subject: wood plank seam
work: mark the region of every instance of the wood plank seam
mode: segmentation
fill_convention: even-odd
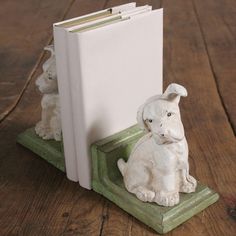
[[[220,99],[221,104],[223,108],[229,124],[234,135],[236,135],[236,130],[234,130],[233,122],[232,121],[228,112],[226,108],[226,106],[223,100],[223,98],[220,92],[217,75],[216,75],[212,61],[210,55],[207,44],[203,29],[201,24],[200,21],[196,6],[194,0],[191,0],[193,7],[193,9],[195,13],[197,22],[199,26],[200,32],[203,40],[204,48],[205,46],[206,53],[208,60],[209,64],[215,83],[217,93]]]
[[[42,52],[39,57],[35,65],[29,75],[22,89],[13,104],[9,106],[9,108],[1,114],[0,115],[0,123],[6,119],[14,110],[20,101],[23,96],[23,95],[28,87],[33,77],[45,54],[46,53]],[[48,42],[49,43],[50,43],[52,39],[51,40],[51,36]]]
[[[0,115],[0,123],[4,121],[15,109],[21,100],[28,87],[30,83],[34,77],[35,73],[36,72],[44,57],[45,54],[46,56],[46,53],[43,48],[42,51],[39,56],[38,60],[37,60],[35,65],[29,75],[22,89],[19,94],[15,100],[12,105],[11,105],[1,114]],[[72,0],[68,5],[68,6],[63,15],[61,20],[65,19],[65,18],[75,1],[76,0]],[[51,35],[47,42],[47,45],[52,43],[53,39],[53,36]]]
[[[104,200],[103,210],[101,218],[101,226],[99,232],[99,236],[102,236],[103,234],[103,227],[105,223],[109,216],[108,210],[109,208],[109,204],[107,199]]]
[[[128,236],[131,236],[132,235],[133,221],[134,217],[130,216],[129,216],[128,220],[129,218],[128,231]]]

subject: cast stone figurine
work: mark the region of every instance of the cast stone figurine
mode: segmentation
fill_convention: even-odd
[[[144,130],[148,132],[135,144],[127,162],[122,159],[118,159],[118,167],[123,177],[125,186],[128,191],[136,195],[139,200],[146,202],[155,202],[160,205],[165,206],[173,206],[179,203],[179,192],[186,193],[196,192],[197,181],[189,174],[188,151],[188,145],[185,137],[183,125],[181,121],[179,106],[180,96],[187,97],[187,90],[182,86],[174,83],[169,85],[164,94],[155,96],[148,99],[139,109],[137,115],[137,120],[140,127]]]
[[[49,139],[55,139],[56,141],[60,141],[62,137],[61,129],[60,110],[59,98],[57,80],[56,67],[56,63],[54,49],[53,45],[48,45],[44,49],[51,52],[51,56],[43,65],[43,74],[39,75],[36,81],[36,84],[43,95],[41,102],[42,111],[41,116],[41,120],[36,125],[35,130],[38,135],[44,139],[48,140]]]

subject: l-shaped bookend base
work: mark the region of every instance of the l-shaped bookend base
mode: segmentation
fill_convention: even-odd
[[[141,130],[136,126],[132,127],[98,142],[92,145],[93,180],[92,185],[93,190],[101,194],[130,214],[152,228],[159,233],[163,234],[170,231],[218,200],[219,195],[208,187],[198,183],[198,185],[195,193],[184,194],[180,194],[180,202],[178,205],[171,207],[163,207],[153,203],[143,203],[125,189],[121,175],[117,167],[117,159],[122,158],[127,159],[133,146],[143,134]]]
[[[17,140],[17,142],[33,152],[60,170],[64,172],[65,172],[65,164],[63,152],[63,146],[61,141],[49,140],[44,140],[37,135],[34,128],[31,128],[18,135]]]
[[[181,194],[179,204],[173,207],[163,207],[153,203],[145,203],[140,201],[132,194],[126,191],[125,186],[124,188],[122,177],[117,167],[117,160],[120,158],[127,158],[133,146],[136,142],[143,134],[136,125],[121,132],[99,141],[92,145],[92,157],[93,177],[92,184],[93,190],[102,195],[139,220],[152,228],[157,232],[162,234],[168,232],[192,217],[218,200],[219,196],[218,194],[206,186],[199,183],[195,193],[185,194]],[[65,167],[62,142],[43,140],[35,134],[34,127],[18,135],[17,142],[34,152],[60,170],[65,172]]]

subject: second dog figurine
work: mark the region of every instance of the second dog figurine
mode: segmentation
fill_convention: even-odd
[[[140,201],[149,202],[155,202],[160,205],[165,206],[173,206],[179,203],[179,192],[187,193],[194,192],[198,182],[189,174],[188,151],[188,145],[185,137],[184,130],[181,118],[178,104],[181,96],[187,96],[187,91],[183,86],[176,84],[170,84],[164,94],[155,96],[147,100],[145,104],[140,107],[137,114],[138,123],[142,129],[148,132],[137,142],[132,151],[127,162],[122,159],[118,159],[118,167],[124,179],[125,186],[128,191],[135,194]]]

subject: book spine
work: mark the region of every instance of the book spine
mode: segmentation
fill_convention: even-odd
[[[73,113],[74,119],[75,141],[76,150],[77,158],[77,169],[79,181],[80,185],[85,188],[91,189],[91,158],[89,154],[89,148],[87,138],[88,140],[88,135],[85,128],[86,127],[84,110],[83,91],[83,78],[81,64],[81,51],[79,34],[69,32],[67,33],[68,41],[68,54],[69,70],[71,82],[72,104]]]
[[[66,40],[67,40],[65,31],[61,27],[54,26],[54,42],[56,58],[57,77],[58,81],[58,87],[60,100],[61,112],[61,117],[62,129],[64,152],[65,160],[66,172],[68,179],[74,181],[78,181],[77,167],[76,158],[76,153],[74,139],[73,119],[71,103],[70,81],[69,76],[68,70],[67,49],[67,44]]]

